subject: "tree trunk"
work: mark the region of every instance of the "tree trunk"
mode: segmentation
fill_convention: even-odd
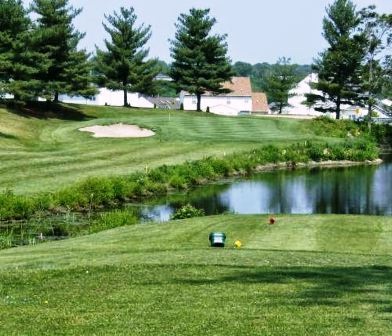
[[[54,102],[57,103],[59,102],[59,92],[57,91],[55,91],[54,98]]]
[[[336,120],[339,120],[340,119],[341,105],[341,99],[340,95],[337,99],[336,106]]]
[[[127,93],[127,89],[124,87],[123,91],[124,99],[124,107],[127,107],[128,105]]]
[[[279,105],[279,112],[277,113],[282,114],[283,106],[283,102],[280,102]]]
[[[199,93],[196,94],[197,98],[197,111],[201,111],[201,94]]]

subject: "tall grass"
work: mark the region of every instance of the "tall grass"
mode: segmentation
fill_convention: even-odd
[[[0,220],[21,219],[29,218],[38,213],[50,211],[56,213],[67,211],[92,211],[105,208],[113,208],[126,201],[165,194],[171,191],[188,189],[194,186],[207,183],[209,181],[236,175],[246,175],[258,170],[261,166],[271,163],[284,163],[292,167],[301,162],[333,160],[345,160],[358,161],[373,160],[378,157],[379,151],[374,143],[363,140],[357,140],[334,144],[315,144],[308,141],[286,146],[276,146],[270,145],[247,152],[228,155],[220,158],[209,157],[199,160],[172,166],[165,165],[148,171],[134,173],[124,177],[99,177],[89,178],[81,182],[63,189],[55,193],[40,194],[33,196],[14,195],[10,190],[0,195]]]
[[[133,225],[138,222],[138,217],[134,209],[122,209],[110,212],[104,212],[96,213],[92,215],[88,214],[83,215],[70,212],[60,215],[42,217],[38,216],[25,220],[19,220],[3,221],[0,226],[0,249],[26,245],[33,245],[39,243],[48,241],[68,238],[102,231],[122,226]]]

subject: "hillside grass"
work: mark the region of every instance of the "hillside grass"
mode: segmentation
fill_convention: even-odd
[[[249,216],[224,215],[177,221],[161,224],[144,224],[120,228],[70,240],[0,251],[0,335],[207,335],[389,335],[392,325],[392,292],[390,281],[392,274],[392,217],[320,215],[310,216],[278,216],[276,225],[268,225],[268,216],[253,215]],[[208,234],[212,231],[224,231],[228,237],[226,248],[216,249],[208,247]],[[237,250],[232,247],[236,239],[242,240],[243,248]]]
[[[53,114],[46,111],[33,110],[16,113],[0,107],[0,190],[11,189],[17,193],[29,194],[44,191],[52,191],[92,176],[102,176],[125,175],[129,173],[167,164],[172,165],[209,156],[222,156],[229,153],[250,150],[268,144],[286,144],[305,140],[337,142],[338,138],[329,138],[324,134],[319,136],[315,134],[310,121],[303,120],[277,119],[254,117],[243,117],[239,118],[215,116],[211,114],[190,112],[82,106],[64,106],[60,113]],[[119,122],[138,125],[152,129],[158,134],[154,137],[142,139],[95,139],[89,133],[77,131],[79,128],[97,124],[102,125]]]

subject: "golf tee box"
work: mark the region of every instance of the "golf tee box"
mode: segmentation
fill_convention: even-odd
[[[209,234],[209,239],[211,247],[224,247],[226,238],[226,234],[222,232],[213,232]]]

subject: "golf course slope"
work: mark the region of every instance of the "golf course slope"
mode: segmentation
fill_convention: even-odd
[[[389,335],[392,328],[392,217],[320,215],[310,216],[279,216],[275,225],[268,225],[268,217],[260,215],[243,216],[225,215],[182,220],[161,224],[139,224],[63,241],[0,251],[0,335],[305,335]],[[225,249],[209,248],[207,235],[213,231],[224,231],[228,237]],[[237,238],[244,244],[240,250],[232,246]]]
[[[324,142],[335,142],[343,139],[321,137],[314,134],[309,120],[296,120],[249,117],[238,118],[217,116],[205,113],[161,110],[150,110],[108,107],[70,106],[62,106],[64,111],[53,112],[34,110],[29,114],[16,112],[0,107],[0,191],[11,190],[18,194],[34,194],[40,192],[56,191],[68,185],[93,176],[120,176],[164,165],[174,165],[190,160],[198,160],[208,156],[219,157],[235,152],[247,151],[269,144],[279,145],[308,140]],[[81,132],[80,129],[100,126],[117,125],[115,124],[133,125],[150,130],[155,136],[140,138],[96,138],[89,132]]]

